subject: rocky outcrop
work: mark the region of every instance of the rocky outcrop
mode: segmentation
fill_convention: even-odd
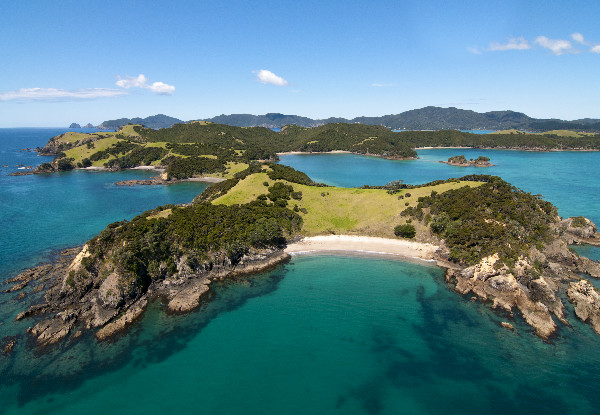
[[[587,218],[581,217],[571,217],[560,221],[560,229],[562,232],[562,239],[566,241],[569,244],[583,244],[600,245],[600,235],[598,234],[598,230],[595,224]]]
[[[179,289],[172,291],[174,293],[167,306],[169,311],[183,313],[191,311],[200,305],[200,301],[202,297],[209,289],[210,279],[204,279],[202,280],[197,280],[188,282]]]
[[[147,297],[142,297],[130,307],[126,311],[123,315],[106,325],[96,332],[96,338],[99,340],[104,340],[122,331],[142,315],[148,303]]]
[[[453,285],[454,289],[463,295],[474,294],[478,299],[490,303],[493,308],[511,314],[517,309],[528,324],[535,329],[536,334],[545,339],[553,335],[557,329],[556,321],[569,325],[564,313],[564,305],[558,293],[567,291],[569,299],[576,305],[576,316],[584,321],[588,321],[600,335],[600,295],[589,282],[581,277],[582,273],[594,278],[600,278],[600,264],[587,258],[578,256],[568,249],[568,243],[572,243],[574,238],[593,240],[598,238],[597,230],[594,224],[586,219],[569,218],[558,222],[556,232],[559,237],[547,243],[542,251],[534,247],[527,256],[523,256],[510,268],[500,262],[497,254],[484,258],[475,265],[468,267],[448,267],[443,260],[446,256],[443,251],[436,254],[439,258],[438,265],[447,267],[446,281]]]
[[[32,280],[43,278],[49,287],[44,294],[44,303],[33,305],[27,310],[17,314],[16,321],[39,315],[47,316],[26,331],[36,339],[37,346],[46,346],[59,342],[70,336],[79,338],[82,330],[92,330],[98,328],[95,335],[98,340],[105,340],[125,329],[142,315],[149,301],[158,296],[168,301],[167,311],[181,313],[190,312],[198,307],[206,296],[213,280],[226,278],[264,270],[286,260],[290,256],[277,249],[257,250],[247,254],[234,264],[228,261],[195,271],[188,266],[186,256],[182,256],[177,266],[178,272],[162,280],[153,282],[143,292],[128,282],[127,276],[121,274],[114,266],[113,271],[104,276],[87,274],[86,280],[78,280],[76,275],[85,273],[86,260],[90,255],[87,245],[78,250],[77,255],[72,251],[54,264],[48,264],[25,271],[9,281],[25,284]]]
[[[586,280],[582,280],[570,284],[567,293],[570,300],[575,305],[575,313],[578,318],[585,322],[589,322],[595,331],[600,335],[600,295],[596,289]]]

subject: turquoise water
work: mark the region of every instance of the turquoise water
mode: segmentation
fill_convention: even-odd
[[[447,289],[440,268],[381,257],[333,256],[298,256],[269,272],[216,285],[212,299],[198,311],[184,316],[165,315],[161,301],[154,302],[138,324],[113,342],[97,344],[91,335],[40,352],[28,347],[24,329],[33,322],[12,323],[13,316],[26,305],[11,294],[0,294],[0,337],[21,332],[14,356],[0,358],[0,414],[156,414],[160,413],[237,414],[462,414],[599,413],[600,399],[595,387],[600,379],[600,338],[587,326],[577,321],[567,301],[567,315],[573,327],[560,327],[559,337],[549,344],[538,339],[520,318],[512,319],[516,333],[499,327],[508,318]],[[82,243],[112,221],[128,218],[156,205],[189,202],[203,187],[193,183],[162,187],[115,187],[114,181],[146,175],[142,172],[104,173],[73,172],[48,176],[7,177],[10,168],[0,170],[0,223],[5,230],[0,241],[1,279],[50,256],[53,250]],[[600,183],[597,170],[600,153],[536,153],[462,150],[420,150],[421,160],[403,162],[347,155],[284,156],[282,162],[306,171],[313,179],[339,185],[383,184],[398,178],[414,184],[473,173],[496,174],[559,205],[561,215],[586,215],[600,223],[600,209],[596,201]],[[52,131],[25,130],[17,141],[14,131],[0,130],[0,164],[16,165],[18,157],[42,163],[41,157],[18,149],[45,144]],[[461,153],[470,159],[485,154],[498,166],[488,169],[458,168],[435,162]]]

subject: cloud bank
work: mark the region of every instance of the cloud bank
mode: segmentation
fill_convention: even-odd
[[[0,101],[61,101],[84,100],[91,100],[101,98],[110,98],[122,96],[128,93],[117,89],[95,88],[72,90],[68,90],[52,88],[22,88],[17,90],[0,93]]]
[[[151,90],[151,91],[161,95],[171,95],[175,91],[175,87],[171,85],[161,82],[156,82],[149,84],[146,75],[140,74],[136,77],[128,76],[124,78],[119,77],[119,79],[116,83],[116,85],[122,88],[128,89],[133,87]]]
[[[281,77],[268,70],[262,69],[257,71],[253,71],[256,75],[258,82],[265,84],[271,84],[277,86],[288,86],[288,81]]]

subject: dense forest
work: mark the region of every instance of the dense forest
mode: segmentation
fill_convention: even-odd
[[[429,225],[433,233],[444,239],[450,251],[450,260],[467,265],[473,265],[483,258],[495,253],[499,254],[500,262],[510,266],[521,256],[527,257],[531,247],[541,247],[552,238],[551,225],[555,223],[558,216],[556,208],[552,204],[513,186],[496,176],[478,175],[468,175],[459,180],[485,182],[482,186],[474,187],[465,187],[440,193],[432,192],[430,196],[420,198],[418,205],[403,210],[402,215],[420,220]]]

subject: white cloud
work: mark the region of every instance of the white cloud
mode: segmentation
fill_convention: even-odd
[[[497,43],[491,43],[488,50],[493,51],[497,51],[520,50],[527,50],[531,48],[527,40],[522,37],[517,38],[510,38],[508,42],[503,44]]]
[[[576,42],[582,44],[587,44],[585,41],[584,36],[580,33],[573,33],[572,35],[571,33],[571,38]]]
[[[574,50],[572,44],[568,40],[556,39],[550,39],[544,36],[538,36],[535,41],[538,45],[549,50],[556,55],[561,55],[567,53],[577,53],[580,51]]]
[[[119,77],[119,79],[116,83],[117,86],[127,89],[134,87],[139,88],[148,89],[158,94],[163,95],[171,95],[175,91],[175,87],[171,85],[161,82],[155,82],[151,84],[148,84],[148,80],[146,76],[142,74],[140,74],[136,77],[127,76],[125,79]]]
[[[475,47],[468,47],[467,50],[472,53],[477,55],[482,54],[482,52],[479,48]]]
[[[288,81],[281,77],[268,70],[262,69],[257,71],[253,71],[253,73],[256,73],[258,81],[264,84],[270,84],[278,86],[288,86]]]
[[[0,101],[61,101],[84,100],[91,100],[101,98],[111,98],[128,94],[118,89],[97,88],[93,88],[73,90],[67,90],[52,88],[22,88],[18,90],[0,93]]]
[[[590,50],[590,52],[595,53],[600,53],[600,45],[597,45],[593,46]]]

